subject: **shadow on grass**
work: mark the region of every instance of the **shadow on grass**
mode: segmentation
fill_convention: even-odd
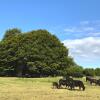
[[[65,87],[65,88],[61,87],[61,88],[52,88],[52,89],[58,89],[59,90],[59,89],[66,89],[71,91],[83,91],[82,89],[70,89],[70,88],[67,88]],[[85,91],[85,90],[84,91]]]

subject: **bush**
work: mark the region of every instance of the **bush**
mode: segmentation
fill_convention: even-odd
[[[100,76],[100,68],[96,68],[95,70],[95,74],[96,76]]]
[[[95,76],[95,70],[92,68],[86,68],[85,70],[84,68],[83,74],[87,76]]]
[[[74,73],[73,72],[72,76],[78,78],[82,78],[84,75],[82,73],[78,72]]]

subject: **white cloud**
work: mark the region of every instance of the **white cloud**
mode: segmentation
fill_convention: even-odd
[[[82,32],[83,30],[84,29],[80,29],[76,27],[71,27],[73,28],[67,28],[63,31],[68,32],[72,32],[70,33],[78,32]]]
[[[71,40],[67,40],[63,41],[64,45],[69,48],[69,51],[70,55],[74,57],[75,58],[89,60],[93,61],[94,60],[100,59],[100,37],[86,37],[88,38],[77,39]]]
[[[87,25],[91,22],[87,21],[82,21],[81,20],[80,25]]]
[[[91,32],[93,33],[88,33],[89,35],[94,36],[100,36],[100,32]]]
[[[88,27],[84,26],[85,27],[82,26],[80,27],[73,27],[64,29],[65,32],[72,32],[70,33],[79,32],[83,32],[94,31],[96,29],[94,27],[86,26]]]
[[[94,31],[94,28],[92,27],[83,27],[83,31]]]
[[[66,35],[71,35],[77,38],[84,37],[93,37],[94,36],[95,37],[100,36],[100,21],[93,21],[91,22],[87,21],[83,21],[78,24],[78,25],[65,28],[64,31]]]
[[[67,28],[63,31],[68,32],[75,32],[75,29],[73,28]]]

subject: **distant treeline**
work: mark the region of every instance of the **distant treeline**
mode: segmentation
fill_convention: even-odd
[[[2,40],[0,42],[0,76],[7,76],[30,77],[39,77],[52,76],[67,75],[67,74],[76,76],[85,74],[86,75],[100,75],[100,69],[94,69],[96,70],[90,69],[85,69],[85,70],[80,66],[79,66],[74,62],[73,58],[68,56],[68,48],[65,47],[55,35],[53,35],[47,31],[45,30],[38,30],[24,33],[19,30],[20,29],[15,28],[14,29],[10,29],[6,31],[4,36]]]
[[[77,66],[73,66],[73,67],[68,68],[66,73],[65,72],[65,76],[66,74],[71,76],[76,77],[91,76],[100,76],[100,68],[94,68],[96,69],[90,68],[85,68]]]

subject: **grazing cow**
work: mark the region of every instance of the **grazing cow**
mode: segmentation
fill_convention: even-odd
[[[97,83],[97,79],[91,79],[90,82],[91,86],[93,82],[94,84],[95,82],[95,86]]]
[[[97,84],[98,82],[96,81],[98,80],[89,76],[86,76],[86,81],[89,81],[92,86],[92,82],[93,83]]]
[[[87,76],[86,77],[86,82],[91,80],[92,78],[93,77]]]
[[[60,79],[59,82],[59,88],[63,85],[69,88],[69,86],[71,90],[75,88],[75,87],[79,87],[80,91],[82,87],[83,91],[85,90],[85,87],[82,81],[78,80],[74,80],[71,78],[66,77],[68,78],[64,79]]]
[[[99,85],[100,87],[100,79],[98,79],[96,83],[96,85]]]
[[[65,79],[60,79],[59,82],[59,89],[63,84],[63,86],[70,87],[70,81],[74,80],[71,78],[67,78]]]
[[[59,88],[59,84],[57,82],[53,82],[53,84],[52,82],[53,88],[57,88],[58,89]]]
[[[62,85],[67,87],[67,81],[64,79],[60,79],[59,82],[59,87],[60,89]]]
[[[85,87],[82,81],[78,80],[73,80],[70,84],[70,86],[71,90],[75,88],[75,87],[79,87],[80,91],[82,87],[83,91],[85,90]]]

